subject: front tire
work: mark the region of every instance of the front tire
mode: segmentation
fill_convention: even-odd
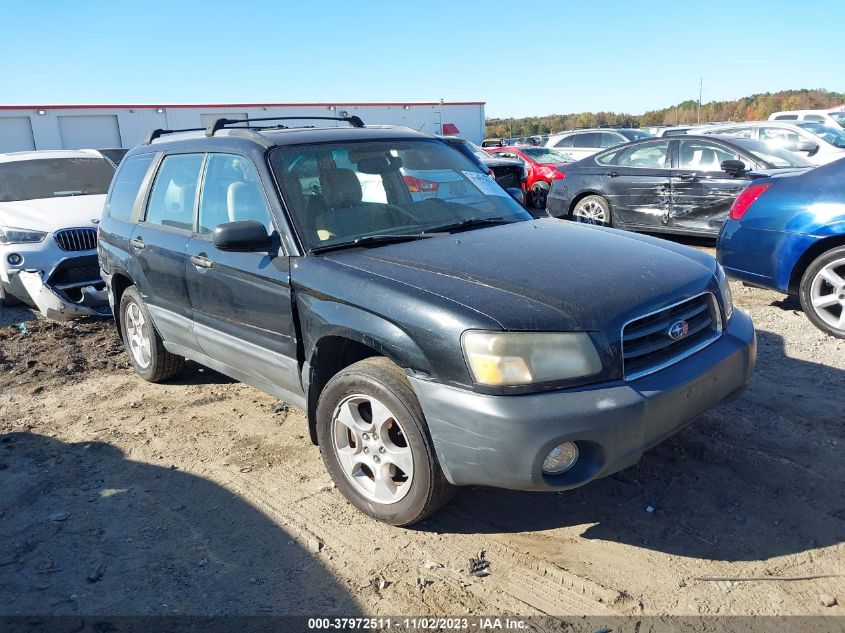
[[[829,250],[815,259],[806,270],[800,282],[799,295],[803,310],[813,324],[826,333],[838,338],[845,338],[845,246]]]
[[[134,285],[125,290],[121,297],[120,306],[120,324],[123,340],[131,363],[137,375],[150,382],[159,382],[173,377],[180,373],[184,365],[185,359],[167,351],[160,336],[154,326],[149,312],[138,290]]]
[[[422,410],[403,370],[386,358],[374,357],[356,363],[343,370],[331,379],[321,393],[316,411],[318,440],[325,466],[338,488],[353,505],[371,517],[391,525],[404,526],[420,521],[442,507],[452,496],[454,488],[446,479],[435,455]]]
[[[590,195],[579,200],[573,209],[572,214],[572,219],[577,222],[582,223],[601,226],[612,226],[612,217],[609,203],[604,197],[597,195]]]

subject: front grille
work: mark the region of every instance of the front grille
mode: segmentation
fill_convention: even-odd
[[[96,249],[97,245],[97,233],[96,229],[90,228],[74,228],[72,229],[65,229],[55,232],[54,236],[57,243],[60,248],[65,251],[83,251]]]
[[[721,335],[721,319],[715,297],[710,293],[705,293],[631,321],[624,326],[622,332],[622,346],[625,380],[632,380],[664,368],[698,351],[716,340]],[[686,328],[686,333],[675,339],[669,334],[674,325],[676,337]]]

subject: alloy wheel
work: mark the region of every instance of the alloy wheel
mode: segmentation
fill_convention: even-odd
[[[607,223],[606,211],[599,203],[593,200],[588,200],[578,204],[573,214],[576,221],[587,224],[598,225],[603,225]]]
[[[333,447],[344,474],[358,492],[366,498],[381,504],[393,504],[404,498],[410,489],[414,471],[413,457],[404,432],[397,418],[382,402],[369,395],[352,395],[339,402],[333,414]]]
[[[128,305],[126,312],[127,321],[126,328],[127,342],[135,362],[143,369],[147,369],[150,365],[152,358],[150,337],[147,331],[147,325],[139,306],[133,302]]]
[[[813,279],[810,289],[810,298],[813,309],[818,317],[832,328],[845,331],[845,257],[833,261],[821,268]]]

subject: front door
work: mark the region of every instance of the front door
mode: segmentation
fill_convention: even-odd
[[[193,309],[194,329],[203,353],[215,361],[233,369],[262,388],[283,398],[303,395],[299,380],[290,280],[290,259],[282,251],[278,234],[271,219],[267,197],[251,159],[240,154],[209,154],[199,203],[197,231],[188,244],[187,281]],[[254,220],[263,224],[271,236],[271,247],[265,252],[228,252],[217,249],[212,242],[213,229],[224,222]]]
[[[692,232],[717,233],[727,218],[732,203],[748,182],[747,177],[725,172],[721,167],[722,162],[728,160],[742,160],[748,168],[753,168],[749,160],[726,146],[711,141],[678,139],[678,167],[672,172],[672,201],[669,222],[671,228]]]
[[[130,238],[130,248],[134,254],[137,268],[132,274],[152,316],[156,328],[166,342],[194,350],[198,348],[191,324],[191,304],[186,282],[186,249],[191,236],[198,180],[205,154],[174,154],[166,156],[160,164],[143,218],[136,226]]]

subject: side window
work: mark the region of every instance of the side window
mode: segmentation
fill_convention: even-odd
[[[193,210],[199,175],[204,158],[204,154],[175,154],[164,157],[152,189],[145,219],[146,223],[192,231],[193,225]]]
[[[625,148],[620,154],[617,162],[618,166],[644,168],[669,168],[668,156],[669,140],[662,141]]]
[[[804,116],[804,121],[809,121],[824,122],[825,118],[819,115],[812,114],[808,114]]]
[[[154,154],[144,154],[131,157],[122,163],[117,171],[106,211],[109,217],[121,220],[129,220],[132,215],[133,208],[144,178],[155,156]]]
[[[586,133],[574,135],[573,147],[578,148],[596,148],[600,147],[600,141],[601,133],[597,133],[589,132],[591,133]]]
[[[744,138],[749,139],[753,138],[753,129],[749,127],[743,127],[741,128],[729,128],[721,131],[717,131],[718,135],[734,138]]]
[[[601,148],[609,148],[626,142],[626,139],[621,138],[620,136],[614,133],[600,133],[600,144]]]
[[[554,146],[555,148],[568,147],[573,147],[573,143],[577,135],[570,135],[565,137],[557,142]]]
[[[790,130],[780,128],[768,127],[760,128],[760,140],[768,144],[773,147],[778,147],[787,149],[796,147],[800,139],[798,134]]]
[[[216,226],[228,222],[252,220],[260,222],[267,228],[268,232],[272,232],[269,208],[264,195],[256,168],[250,160],[241,156],[230,154],[210,154],[206,168],[199,209],[199,232],[204,234],[211,233]]]
[[[777,115],[774,120],[797,120],[799,116],[795,115]]]
[[[717,144],[700,141],[681,140],[679,150],[679,169],[706,171],[721,171],[721,163],[726,160],[742,160],[737,153]]]

